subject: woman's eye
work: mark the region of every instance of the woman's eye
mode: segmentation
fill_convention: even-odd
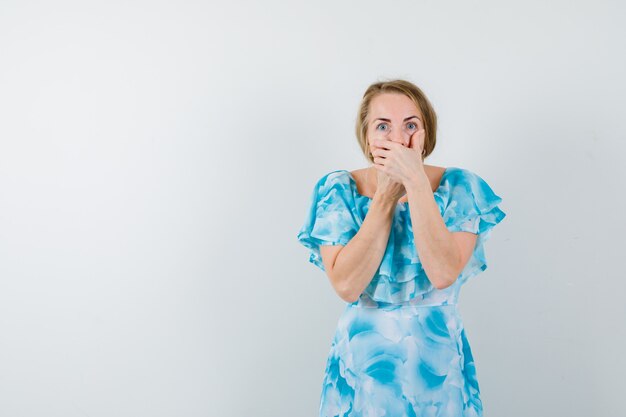
[[[377,128],[378,130],[382,130],[379,128],[382,126],[386,126],[386,124],[384,123],[382,123],[378,125]]]
[[[417,128],[417,125],[414,123],[411,122],[406,125],[408,125],[410,129],[414,129]]]

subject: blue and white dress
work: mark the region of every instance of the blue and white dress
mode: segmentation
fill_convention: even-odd
[[[469,417],[482,416],[483,408],[472,354],[457,306],[461,286],[471,278],[487,268],[484,245],[493,227],[506,216],[498,206],[502,200],[481,177],[467,169],[447,167],[434,196],[447,229],[452,232],[463,231],[479,234],[472,257],[453,285],[438,291],[430,282],[423,269],[415,246],[408,202],[401,202],[396,206],[385,254],[376,273],[357,301],[348,304],[339,319],[328,357],[322,387],[319,414],[324,417],[347,416],[364,416]],[[346,245],[357,232],[364,220],[372,199],[358,193],[355,181],[348,170],[336,170],[324,175],[315,185],[308,214],[297,238],[310,252],[309,261],[324,271],[319,245]]]

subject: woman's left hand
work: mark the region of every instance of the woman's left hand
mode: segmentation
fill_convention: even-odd
[[[422,152],[424,144],[425,132],[423,126],[419,122],[419,129],[411,135],[408,147],[394,141],[386,139],[377,139],[373,140],[372,145],[376,148],[372,152],[374,160],[374,166],[377,170],[382,171],[398,182],[402,183],[406,189],[417,186],[418,187],[424,186],[430,188],[430,182],[425,172],[422,157]]]

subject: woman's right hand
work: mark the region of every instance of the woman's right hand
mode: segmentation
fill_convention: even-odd
[[[397,203],[399,199],[406,195],[406,191],[404,185],[401,183],[394,181],[390,176],[379,170],[376,170],[377,174],[377,186],[376,190],[375,195],[380,195],[383,199],[387,200],[388,199],[396,203]]]

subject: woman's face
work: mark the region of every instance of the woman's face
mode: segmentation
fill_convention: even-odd
[[[381,93],[372,99],[370,103],[367,134],[370,152],[376,150],[371,141],[378,139],[386,139],[394,141],[408,147],[409,145],[411,136],[423,126],[421,113],[411,99],[405,95],[400,93]]]

